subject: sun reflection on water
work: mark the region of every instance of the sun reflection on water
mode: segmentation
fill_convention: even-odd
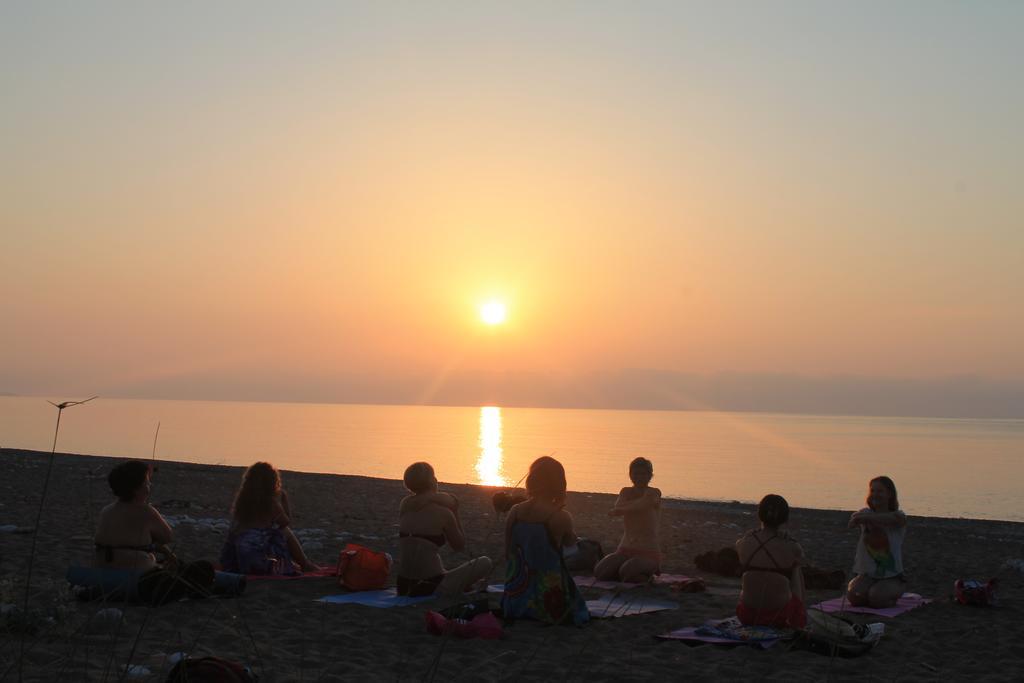
[[[502,420],[500,407],[487,406],[480,409],[480,424],[479,439],[480,455],[475,467],[479,479],[479,483],[492,486],[505,486],[509,483],[505,475],[503,465],[502,434]]]

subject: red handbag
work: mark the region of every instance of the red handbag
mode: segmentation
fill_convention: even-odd
[[[360,591],[382,589],[386,584],[391,570],[392,558],[388,553],[373,550],[354,543],[348,543],[340,554],[338,562],[338,581],[339,585],[353,591]]]

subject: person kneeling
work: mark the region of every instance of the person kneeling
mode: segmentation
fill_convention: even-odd
[[[763,625],[784,628],[803,628],[806,624],[806,609],[804,603],[804,588],[801,564],[803,553],[801,546],[779,528],[788,521],[789,509],[787,501],[781,496],[769,493],[760,502],[757,513],[762,527],[749,532],[736,542],[736,548],[743,573],[740,599],[737,609],[737,617],[745,625]]]
[[[659,538],[659,519],[661,496],[660,490],[649,486],[653,473],[653,464],[646,458],[639,457],[630,462],[629,475],[633,485],[622,489],[609,515],[623,517],[624,529],[620,544],[615,552],[603,558],[594,569],[594,576],[600,580],[645,583],[661,571],[661,558]]]

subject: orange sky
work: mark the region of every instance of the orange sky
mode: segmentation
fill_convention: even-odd
[[[135,392],[142,385],[201,399],[218,377],[294,377],[298,397],[305,379],[361,373],[386,383],[459,372],[588,373],[634,368],[693,373],[778,373],[926,378],[965,374],[1024,381],[1022,172],[1024,94],[1014,70],[1024,55],[1008,26],[1020,25],[1021,8],[904,6],[897,11],[869,4],[856,8],[747,8],[746,12],[653,5],[645,12],[581,6],[446,10],[313,7],[298,15],[279,8],[112,8],[110,12],[4,6],[0,82],[12,103],[0,126],[0,219],[2,223],[0,392]],[[510,320],[495,330],[480,325],[476,308],[490,296],[507,302]]]

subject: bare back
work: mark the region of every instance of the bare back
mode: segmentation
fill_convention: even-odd
[[[462,547],[463,540],[457,526],[454,513],[448,508],[435,504],[431,504],[424,507],[403,512],[399,515],[399,541],[400,555],[398,572],[400,576],[416,579],[426,579],[438,576],[445,571],[439,552],[440,548],[446,543],[458,548]]]
[[[803,553],[801,546],[786,535],[770,529],[761,529],[748,533],[736,542],[736,548],[741,566],[745,569],[742,579],[741,601],[750,607],[772,609],[780,608],[787,603],[794,594],[803,600],[803,585],[798,576]]]
[[[146,570],[156,566],[156,560],[152,550],[143,549],[153,544],[162,544],[170,542],[172,535],[171,529],[160,513],[147,503],[127,502],[118,500],[106,506],[100,513],[95,539],[97,546],[96,562],[98,566]]]

